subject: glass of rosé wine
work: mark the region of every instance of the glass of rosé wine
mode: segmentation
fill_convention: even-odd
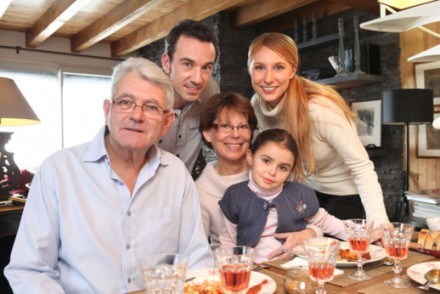
[[[305,240],[303,245],[307,257],[310,276],[312,280],[317,282],[317,288],[315,292],[317,294],[323,294],[327,293],[324,287],[325,282],[332,281],[336,262],[339,253],[340,243],[338,240],[332,238],[322,237],[318,237]]]
[[[215,250],[216,264],[220,272],[221,284],[225,294],[246,294],[249,287],[249,284],[253,262],[254,248],[247,246],[226,247],[222,246]]]
[[[370,236],[373,229],[373,221],[369,221],[365,219],[350,219],[343,221],[345,229],[347,236],[347,240],[349,244],[350,250],[356,253],[357,257],[357,271],[356,271],[348,276],[349,278],[360,281],[372,279],[372,276],[368,275],[363,269],[363,260],[362,255],[369,252]]]
[[[386,255],[394,261],[393,271],[395,276],[392,279],[384,281],[385,284],[391,287],[396,288],[406,288],[411,287],[409,282],[401,278],[400,274],[402,270],[400,263],[400,261],[407,258],[409,245],[411,241],[414,229],[414,225],[403,223],[394,222],[390,223],[380,224],[383,231],[383,242],[386,251]]]

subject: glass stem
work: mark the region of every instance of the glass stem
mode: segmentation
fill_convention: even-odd
[[[393,271],[395,275],[394,278],[394,279],[396,282],[400,282],[401,278],[400,279],[400,274],[402,270],[401,266],[400,265],[400,260],[396,259],[394,261]]]
[[[363,266],[362,253],[357,253],[357,264],[358,270],[356,271],[361,272],[363,271]]]
[[[317,294],[325,294],[327,293],[324,287],[324,282],[322,281],[317,281],[317,288],[315,292]]]

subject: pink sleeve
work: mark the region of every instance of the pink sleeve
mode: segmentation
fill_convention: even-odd
[[[305,227],[308,229],[312,229],[315,233],[317,238],[318,237],[323,237],[323,233],[320,227],[316,226],[317,225],[311,224],[310,223]]]
[[[219,239],[221,246],[232,247],[236,245],[237,241],[237,230],[236,227],[238,226],[232,223],[224,216],[223,215],[224,223],[223,221],[223,226],[220,233]]]
[[[343,221],[330,214],[324,209],[320,208],[316,214],[313,217],[306,219],[309,224],[315,225],[322,229],[322,232],[340,239],[345,240],[347,239]]]

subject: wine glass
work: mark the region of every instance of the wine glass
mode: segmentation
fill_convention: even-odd
[[[339,253],[340,243],[338,240],[330,238],[322,237],[317,238],[313,238],[305,240],[303,245],[307,256],[310,276],[312,280],[317,282],[318,286],[315,292],[317,294],[323,294],[327,293],[324,287],[325,282],[332,280],[334,272],[336,260]]]
[[[363,261],[362,254],[369,252],[370,237],[373,227],[373,221],[362,219],[351,219],[343,221],[350,249],[357,254],[357,271],[347,276],[352,279],[361,281],[366,280],[372,279],[372,276],[367,274],[363,269]]]
[[[413,234],[414,226],[410,224],[395,222],[390,223],[380,224],[383,231],[383,240],[386,251],[387,256],[394,260],[393,271],[395,275],[392,279],[384,281],[385,284],[391,287],[396,288],[405,288],[412,287],[408,281],[401,279],[400,274],[402,270],[400,265],[400,261],[407,258],[409,245]]]
[[[172,294],[183,293],[185,281],[186,270],[188,262],[188,258],[182,254],[168,253],[162,254],[155,254],[142,257],[139,262],[140,268],[144,282],[145,289],[145,293],[168,293]]]
[[[218,268],[219,268],[221,280],[221,284],[225,294],[245,294],[248,290],[252,267],[254,250],[252,247],[244,246],[226,247],[222,246],[215,250],[216,263]]]

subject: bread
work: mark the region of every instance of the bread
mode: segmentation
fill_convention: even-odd
[[[440,231],[433,231],[427,235],[426,240],[424,245],[424,249],[435,250],[437,250],[438,236],[440,235]]]
[[[428,229],[421,229],[421,231],[419,232],[417,244],[417,248],[423,249],[426,239],[427,235],[430,233]]]
[[[430,231],[427,229],[422,229],[419,233],[417,244],[417,249],[424,249],[429,250],[440,251],[440,231]]]

